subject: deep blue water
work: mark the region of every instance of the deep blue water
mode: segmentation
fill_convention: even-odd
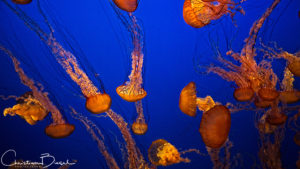
[[[272,0],[259,1],[249,0],[242,4],[245,15],[238,13],[234,16],[234,24],[229,16],[225,16],[205,27],[198,29],[192,28],[184,22],[182,15],[183,0],[148,1],[141,0],[135,13],[145,33],[144,87],[148,95],[143,101],[145,114],[149,129],[145,135],[133,137],[147,160],[147,151],[153,140],[161,138],[166,139],[180,150],[195,148],[207,154],[204,143],[198,130],[201,118],[201,113],[195,118],[189,117],[182,113],[178,106],[179,95],[182,88],[191,81],[195,81],[197,85],[197,95],[202,98],[209,94],[217,101],[223,104],[227,102],[237,104],[232,95],[234,89],[232,84],[213,74],[197,73],[198,66],[215,62],[214,48],[218,46],[223,55],[230,47],[238,53],[244,45],[243,40],[247,37],[253,22],[258,19],[272,2]],[[105,136],[106,142],[121,168],[124,166],[119,146],[123,141],[119,132],[109,118],[92,116],[84,107],[85,100],[82,96],[79,88],[68,76],[57,62],[47,47],[34,32],[29,29],[24,24],[4,3],[0,1],[0,44],[11,50],[21,62],[21,66],[28,75],[36,81],[42,83],[51,98],[64,112],[64,116],[68,121],[76,126],[74,133],[68,138],[56,140],[50,138],[44,134],[44,129],[51,121],[50,116],[33,126],[28,125],[22,118],[0,115],[0,155],[9,149],[17,150],[17,159],[38,161],[42,153],[51,153],[57,160],[76,159],[77,163],[71,167],[81,169],[108,168],[95,143],[80,122],[72,118],[69,112],[69,105],[97,124]],[[99,0],[85,1],[53,0],[48,2],[41,2],[41,6],[49,19],[57,21],[57,32],[59,41],[67,46],[65,41],[71,41],[74,55],[78,57],[95,83],[99,86],[99,81],[92,76],[97,73],[104,84],[105,90],[112,98],[112,109],[122,116],[130,124],[134,122],[136,115],[134,104],[123,101],[114,90],[126,80],[129,73],[130,64],[130,58],[128,54],[130,43],[129,36],[110,5],[108,1]],[[296,53],[300,46],[300,20],[299,16],[300,0],[282,0],[265,23],[258,36],[263,43],[276,42],[278,46],[291,53]],[[255,163],[259,164],[258,153],[259,134],[254,125],[255,111],[240,111],[233,114],[229,138],[234,145],[231,149],[231,157],[239,155],[237,168],[251,168]],[[20,96],[29,89],[21,83],[8,56],[0,51],[0,80],[0,94],[5,96],[12,95]],[[284,168],[296,168],[295,164],[298,158],[299,148],[292,140],[295,133],[286,126],[285,138],[281,145],[281,155]],[[202,156],[193,153],[183,155],[191,159],[191,163],[182,163],[160,168],[177,168],[204,169],[213,167],[208,155]],[[20,7],[41,26],[43,30],[48,30],[36,6],[37,2],[33,0],[32,4]],[[281,80],[285,62],[281,60],[274,62],[273,68]],[[0,112],[16,103],[14,99],[0,101]],[[296,77],[295,88],[300,89],[300,79]],[[68,32],[67,36],[63,37],[60,31]],[[1,163],[0,168],[5,168]]]

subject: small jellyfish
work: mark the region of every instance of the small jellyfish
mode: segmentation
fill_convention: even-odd
[[[258,108],[265,108],[270,107],[273,103],[273,101],[269,101],[261,99],[260,97],[256,97],[254,101],[255,106]]]
[[[271,124],[274,125],[281,125],[285,123],[287,119],[288,118],[286,114],[282,112],[282,111],[278,106],[277,104],[273,103],[270,109],[268,111],[267,109],[266,115],[267,113],[266,121]]]
[[[15,105],[11,108],[6,108],[4,111],[4,116],[9,115],[13,116],[17,114],[18,115],[25,120],[28,124],[33,125],[35,125],[37,121],[40,121],[44,119],[48,114],[48,112],[41,104],[37,99],[33,98],[33,96],[32,92],[27,92],[17,99],[18,104]]]
[[[134,123],[132,124],[131,128],[134,134],[139,135],[143,135],[147,132],[148,128],[148,126],[145,120],[143,110],[142,102],[141,100],[136,102],[135,103],[136,108],[138,115],[138,116]]]
[[[64,124],[54,124],[48,125],[45,129],[45,134],[52,138],[59,139],[59,138],[63,138],[67,137],[72,134],[75,129],[75,126],[71,124],[67,123],[62,123]]]
[[[180,94],[179,105],[180,110],[187,115],[192,116],[192,117],[196,116],[197,102],[196,90],[196,86],[194,82],[191,82],[183,88]]]
[[[254,93],[253,89],[249,87],[244,87],[246,88],[239,88],[235,89],[233,95],[236,100],[242,102],[249,101],[254,97]]]
[[[281,83],[281,87],[282,91],[280,91],[280,94],[279,99],[281,102],[289,104],[297,102],[300,100],[300,91],[298,91],[293,87],[293,83],[295,79],[294,80],[294,75],[292,74],[288,68],[286,68],[284,72],[284,77]]]
[[[138,3],[138,1],[136,0],[113,0],[113,1],[116,5],[117,6],[121,9],[128,12],[133,12],[137,9]]]
[[[23,5],[28,4],[32,2],[32,0],[12,0],[12,2],[16,4]]]
[[[86,105],[86,109],[90,111],[92,113],[97,114],[102,113],[108,110],[110,110],[109,109],[111,105],[111,98],[108,94],[104,93],[100,94],[98,94],[87,97],[85,107]]]
[[[220,19],[223,15],[230,14],[232,18],[234,14],[235,13],[230,10],[234,9],[236,4],[230,0],[208,0],[210,1],[204,0],[185,0],[183,8],[183,17],[186,23],[191,26],[195,28],[200,28],[205,26],[209,24],[212,20],[216,20]],[[241,13],[245,12],[241,9],[237,8]]]
[[[152,143],[149,149],[148,150],[148,157],[150,161],[153,165],[160,166],[166,166],[182,162],[189,163],[190,161],[189,159],[185,159],[180,156],[180,154],[176,148],[176,147],[171,144],[167,141],[163,139],[159,139],[157,140],[152,142]]]
[[[226,141],[227,140],[231,124],[231,120],[230,111],[225,106],[221,105],[217,105],[205,112],[204,113],[201,120],[200,127],[199,131],[206,146],[212,148],[220,148]]]

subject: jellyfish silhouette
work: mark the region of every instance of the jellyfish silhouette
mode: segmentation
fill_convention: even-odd
[[[2,46],[0,46],[0,49],[6,53],[12,60],[14,65],[15,71],[17,72],[22,83],[30,88],[32,92],[34,98],[39,101],[42,106],[47,110],[45,111],[51,112],[53,122],[45,128],[45,134],[52,138],[63,138],[67,137],[72,134],[75,128],[75,126],[66,122],[59,110],[50,100],[48,96],[48,93],[42,91],[36,86],[34,81],[28,77],[20,66],[20,62],[18,61],[16,57],[13,56],[13,54]]]
[[[235,7],[237,4],[230,0],[185,0],[183,7],[183,17],[186,23],[191,26],[195,28],[200,28],[205,26],[209,24],[212,20],[216,20],[220,19],[223,15],[230,14],[232,18],[236,12],[232,12],[232,11]],[[241,11],[240,12],[244,14],[243,10],[239,8],[236,9]]]
[[[121,9],[128,12],[133,12],[137,9],[138,5],[138,1],[136,0],[113,0],[113,1],[116,5],[117,6]]]
[[[18,115],[25,120],[28,124],[33,125],[34,125],[39,121],[43,120],[48,114],[48,112],[37,99],[33,98],[33,93],[31,92],[27,92],[17,99],[16,97],[17,102],[18,103],[11,108],[8,108],[4,109],[4,113],[3,111],[4,116],[11,115],[11,116]]]
[[[22,5],[28,4],[32,2],[32,0],[13,0],[11,1],[17,4]]]

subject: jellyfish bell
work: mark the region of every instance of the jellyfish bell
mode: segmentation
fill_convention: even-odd
[[[171,144],[167,141],[163,139],[159,139],[157,140],[152,142],[152,143],[149,149],[148,150],[148,157],[151,163],[157,166],[166,166],[181,162],[181,161],[185,160],[180,157],[180,154],[176,148],[176,147]]]
[[[32,2],[32,0],[12,0],[12,2],[16,4],[23,5],[28,4]]]
[[[97,114],[105,112],[110,109],[111,103],[112,103],[111,98],[108,94],[104,93],[100,94],[98,94],[88,97],[87,96],[85,107],[86,105],[86,109],[90,111],[91,113],[96,114]]]
[[[300,91],[281,91],[279,96],[279,100],[284,103],[290,104],[298,102],[300,99]]]
[[[300,145],[300,132],[297,132],[294,137],[293,139],[296,145],[297,144],[299,147]]]
[[[298,61],[299,60],[292,62],[288,64],[288,68],[295,76],[300,77],[300,60]]]
[[[260,132],[266,134],[273,134],[277,127],[276,125],[269,124],[269,123],[265,121],[263,122],[259,122],[257,126],[259,131]]]
[[[257,108],[266,108],[270,107],[273,103],[273,101],[270,101],[264,100],[258,97],[256,97],[254,103]]]
[[[230,112],[228,108],[222,105],[217,105],[212,108],[203,114],[200,125],[200,127],[199,131],[206,146],[212,148],[220,148],[225,142],[227,140],[231,124],[231,119]]]
[[[191,82],[183,88],[180,94],[179,105],[180,110],[185,114],[193,117],[196,116],[197,104],[196,87],[195,82]]]
[[[259,97],[263,99],[264,100],[271,101],[276,99],[277,97],[278,99],[279,93],[277,90],[268,88],[262,88],[260,89],[259,89],[258,93]]]
[[[131,127],[132,130],[134,134],[139,135],[143,135],[147,132],[148,128],[148,125],[145,123],[134,122]]]
[[[266,118],[266,121],[271,124],[274,125],[281,125],[285,123],[288,117],[284,113],[277,111],[273,111],[271,108],[271,111]]]
[[[131,102],[135,102],[140,100],[147,96],[147,93],[143,88],[135,89],[133,84],[133,86],[120,85],[122,86],[117,87],[116,91],[119,96],[126,101]]]
[[[45,129],[45,134],[50,137],[56,139],[64,138],[67,137],[72,134],[75,128],[75,126],[71,124],[67,123],[62,123],[64,124],[52,124],[48,125]]]
[[[137,9],[138,3],[138,1],[136,0],[113,0],[114,3],[121,9],[128,12],[133,12]]]
[[[195,28],[200,28],[205,26],[206,24],[203,23],[199,20],[198,20],[197,16],[194,11],[192,7],[191,0],[185,0],[183,8],[183,17],[186,23],[191,26]]]
[[[250,87],[246,87],[248,88],[238,88],[234,90],[234,94],[233,94],[235,99],[238,101],[242,102],[249,101],[254,97],[254,92],[252,88]]]

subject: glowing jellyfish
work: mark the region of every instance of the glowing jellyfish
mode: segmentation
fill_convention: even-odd
[[[13,3],[23,5],[28,4],[32,2],[32,0],[12,0]]]
[[[273,125],[281,125],[285,123],[287,119],[287,115],[283,112],[282,112],[281,108],[279,108],[277,104],[274,103],[268,111],[267,109],[266,115],[267,113],[266,121],[269,123]]]
[[[235,3],[230,0],[224,0],[226,1],[220,0],[208,0],[210,1],[202,0],[185,0],[183,8],[183,17],[186,23],[191,26],[196,28],[200,28],[207,25],[213,20],[217,20],[223,16],[223,15],[230,14],[231,16],[235,15],[229,10],[234,8],[235,4]],[[243,12],[242,9],[241,12]]]
[[[192,116],[192,117],[196,116],[197,102],[196,90],[196,86],[194,82],[191,82],[183,88],[180,94],[179,105],[180,110],[187,115]]]
[[[113,1],[116,5],[117,6],[121,9],[128,12],[134,12],[136,9],[138,5],[138,1],[136,0],[113,0]]]
[[[33,97],[37,100],[38,100],[41,105],[49,112],[51,112],[53,122],[45,128],[45,132],[49,137],[54,138],[63,138],[69,136],[74,131],[75,127],[75,126],[66,122],[59,110],[50,100],[48,96],[48,93],[42,91],[36,86],[34,81],[28,77],[20,66],[20,65],[19,61],[15,58],[11,52],[4,48],[4,47],[0,46],[0,49],[6,53],[12,59],[14,66],[16,72],[17,72],[22,83],[27,86],[32,90]]]
[[[144,135],[147,131],[148,130],[148,126],[146,122],[144,117],[143,110],[142,101],[139,101],[135,102],[136,109],[138,114],[138,116],[136,120],[132,125],[131,128],[134,134],[140,135]]]
[[[129,102],[135,102],[140,100],[147,96],[147,92],[143,89],[142,85],[143,81],[142,75],[143,65],[143,56],[144,58],[143,49],[143,44],[141,32],[140,27],[137,22],[135,16],[130,15],[130,18],[132,23],[129,28],[132,38],[133,46],[133,50],[131,54],[132,62],[132,68],[131,72],[129,76],[129,81],[126,81],[125,84],[121,85],[122,86],[117,87],[116,91],[119,96],[123,99]]]
[[[152,143],[149,149],[148,150],[148,157],[150,161],[150,162],[156,166],[166,166],[182,162],[189,163],[190,161],[189,159],[185,159],[180,156],[180,154],[176,148],[176,147],[171,144],[167,141],[163,139],[159,139],[157,140],[152,142]]]
[[[273,103],[273,101],[270,101],[264,100],[258,97],[256,97],[254,101],[255,106],[258,108],[265,108],[270,107]]]
[[[31,96],[28,92],[24,94],[24,95],[17,99],[19,103],[15,105],[11,108],[6,108],[4,111],[4,116],[8,115],[15,116],[13,115],[18,115],[25,120],[28,124],[33,125],[35,125],[37,121],[41,121],[42,120],[48,115],[48,111],[46,111],[46,110],[37,99],[33,98],[33,95],[31,91]]]
[[[294,55],[287,52],[282,52],[279,57],[285,58],[288,62],[288,68],[295,76],[300,77],[300,52],[299,52],[295,54]]]
[[[300,99],[300,92],[294,89],[293,84],[294,80],[295,80],[292,73],[286,68],[284,72],[284,77],[281,83],[281,87],[282,91],[281,90],[279,98],[281,102],[289,104],[292,103],[298,102]]]
[[[225,106],[219,105],[217,105],[205,112],[204,113],[201,120],[200,127],[199,131],[206,146],[210,147],[211,148],[220,148],[225,142],[227,140],[231,124],[231,120],[230,111]]]

